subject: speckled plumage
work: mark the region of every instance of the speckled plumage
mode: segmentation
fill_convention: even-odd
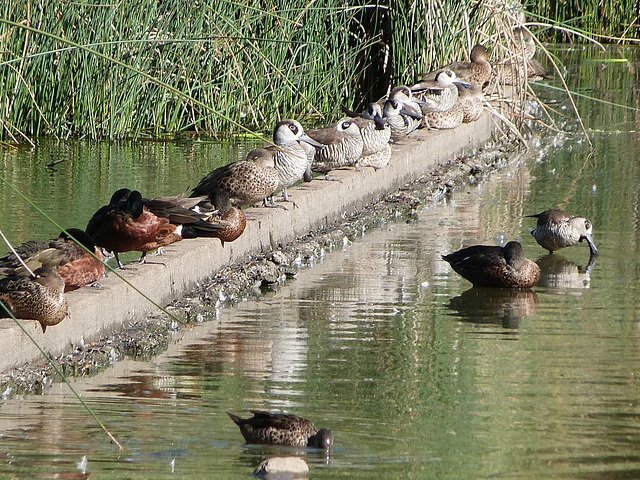
[[[391,129],[386,121],[383,117],[380,105],[376,103],[368,104],[361,118],[354,119],[358,123],[363,140],[363,151],[361,157],[358,161],[358,166],[368,166],[377,169],[385,167],[389,162],[391,155],[391,148],[389,144],[391,137]]]
[[[390,99],[384,103],[383,116],[390,128],[390,137],[392,141],[398,141],[406,137],[418,128],[422,122],[422,114],[409,110],[405,109],[399,101]]]
[[[458,102],[461,106],[463,110],[463,123],[470,123],[476,121],[482,113],[484,96],[481,87],[477,85],[473,85],[469,88],[459,85],[458,88],[459,95]]]
[[[54,268],[40,267],[33,272],[36,277],[12,275],[0,279],[0,299],[6,308],[0,306],[0,317],[5,318],[10,317],[9,312],[17,318],[35,320],[39,322],[44,333],[47,327],[56,325],[66,318],[68,311],[67,303],[63,293],[66,284]]]
[[[424,121],[427,126],[432,129],[452,129],[464,122],[464,110],[461,103],[457,102],[450,109],[443,111],[432,111],[424,114]]]
[[[245,419],[227,412],[229,416],[238,426],[243,436],[248,443],[281,445],[301,447],[331,448],[333,441],[333,435],[330,429],[317,430],[310,421],[293,415],[268,413],[264,411],[249,410],[255,416]]]
[[[471,87],[470,83],[457,78],[456,74],[450,70],[440,70],[435,75],[435,80],[431,81],[423,81],[411,87],[411,90],[416,98],[423,102],[422,107],[422,113],[425,114],[433,112],[443,112],[452,108],[458,102],[458,90],[457,85],[462,85],[466,87]]]
[[[92,240],[84,231],[74,228],[70,228],[66,231],[77,240],[80,244],[73,240],[63,231],[57,239],[29,241],[15,247],[16,251],[31,270],[41,267],[50,267],[55,269],[65,282],[65,292],[73,290],[98,281],[104,274],[105,270],[103,253],[94,245]],[[0,260],[0,270],[21,275],[29,274],[12,252],[7,252]]]
[[[355,165],[363,151],[363,139],[358,125],[354,118],[342,118],[335,125],[306,131],[308,136],[324,147],[316,149],[312,165],[312,171],[328,172],[332,169]]]
[[[540,245],[551,253],[556,250],[570,246],[582,241],[586,240],[589,246],[591,254],[597,255],[598,251],[593,241],[592,234],[592,223],[584,217],[580,216],[573,216],[563,210],[557,209],[551,209],[540,213],[532,215],[527,215],[527,217],[537,218],[537,227],[530,232]]]
[[[492,72],[492,67],[488,59],[489,55],[487,49],[482,44],[477,44],[472,49],[470,53],[470,61],[453,62],[438,69],[439,71],[444,70],[450,70],[454,72],[459,79],[466,81],[474,85],[482,87],[490,79]],[[436,72],[431,72],[424,75],[422,79],[423,82],[435,80]]]
[[[441,257],[450,264],[453,270],[469,281],[476,287],[529,288],[535,285],[540,277],[540,270],[537,264],[525,257],[521,244],[515,240],[507,243],[504,247],[496,246],[477,245],[465,248]]]
[[[226,192],[232,205],[237,207],[254,204],[273,194],[278,187],[279,181],[278,173],[274,163],[274,152],[263,148],[258,148],[248,152],[246,160],[236,162],[217,168],[204,177],[192,191],[191,197],[204,196],[210,196],[217,190],[222,190]]]

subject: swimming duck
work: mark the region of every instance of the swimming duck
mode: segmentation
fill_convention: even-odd
[[[477,44],[472,49],[470,53],[470,62],[463,61],[451,63],[440,68],[435,72],[425,74],[422,78],[422,82],[432,81],[436,79],[436,75],[438,71],[446,70],[452,70],[458,79],[468,82],[472,85],[476,85],[481,87],[489,81],[492,73],[492,66],[488,60],[489,56],[488,52],[485,46],[481,44]]]
[[[535,285],[540,277],[540,270],[537,264],[525,257],[521,244],[515,240],[507,243],[504,247],[496,246],[477,245],[465,248],[441,257],[450,264],[453,270],[477,287],[529,288]]]
[[[50,267],[55,269],[65,282],[65,293],[96,282],[103,277],[105,272],[104,257],[100,249],[95,246],[91,237],[81,230],[76,228],[70,228],[61,233],[57,239],[29,241],[14,248],[32,271],[40,267]],[[12,252],[7,252],[0,260],[0,269],[19,275],[27,275],[28,273]]]
[[[322,148],[323,146],[305,134],[301,124],[295,120],[284,120],[277,123],[274,130],[273,139],[275,146],[269,146],[265,148],[274,153],[274,166],[278,173],[279,179],[278,189],[282,189],[283,195],[285,201],[290,201],[287,194],[287,188],[302,179],[304,175],[308,170],[309,164],[306,151],[299,142],[305,142],[315,147]]]
[[[557,250],[573,245],[584,240],[588,243],[592,255],[597,255],[598,252],[592,238],[592,223],[584,217],[580,216],[573,216],[563,210],[557,209],[551,209],[540,213],[531,215],[527,215],[527,217],[537,218],[537,227],[531,233],[537,242],[544,248],[548,250],[550,254]]]
[[[318,143],[324,147],[316,149],[312,164],[312,170],[322,172],[327,172],[333,169],[355,165],[362,153],[364,145],[360,129],[355,119],[346,117],[339,120],[335,125],[307,131],[307,135]]]
[[[246,160],[236,162],[217,168],[204,177],[191,192],[190,197],[209,196],[210,200],[213,192],[217,190],[223,190],[227,193],[231,205],[235,207],[254,204],[263,200],[275,192],[279,183],[279,178],[274,161],[274,152],[263,148],[258,148],[250,151],[247,155]]]
[[[0,300],[4,306],[0,306],[0,318],[9,318],[11,313],[15,318],[39,321],[44,334],[48,326],[56,325],[66,318],[68,311],[67,303],[63,293],[66,283],[53,267],[40,267],[33,272],[35,276],[11,275],[0,279]]]
[[[248,443],[283,445],[301,447],[313,447],[325,449],[330,449],[333,444],[333,432],[328,429],[317,430],[310,421],[293,415],[283,414],[275,414],[263,411],[249,410],[254,414],[252,418],[244,419],[228,412],[229,417],[238,425],[243,436]]]

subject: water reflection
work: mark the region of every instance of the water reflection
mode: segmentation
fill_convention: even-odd
[[[579,265],[572,261],[566,259],[561,255],[556,253],[547,255],[540,258],[536,261],[541,270],[541,276],[537,286],[561,290],[570,289],[586,289],[590,288],[591,280],[591,273],[596,263],[597,255],[590,255],[588,261],[585,266]]]
[[[86,474],[101,478],[245,478],[263,458],[292,452],[247,445],[225,412],[254,408],[297,414],[334,430],[335,442],[331,458],[309,450],[299,454],[310,464],[313,478],[636,478],[640,468],[637,444],[640,433],[637,378],[640,361],[640,248],[639,219],[640,161],[631,152],[640,151],[636,110],[617,110],[610,105],[582,103],[583,118],[602,132],[594,137],[594,155],[582,137],[566,134],[552,143],[542,138],[539,151],[530,152],[484,184],[457,189],[447,201],[420,209],[410,222],[391,223],[326,256],[325,260],[259,298],[238,299],[238,304],[204,316],[212,319],[171,337],[168,351],[148,361],[121,361],[94,378],[74,380],[75,386],[109,428],[126,445],[127,453],[121,457],[63,385],[54,385],[44,396],[4,399],[0,405],[0,465],[3,474],[15,478],[62,477],[82,474],[76,465],[87,455]],[[543,274],[540,285],[529,291],[501,289],[469,289],[469,283],[452,272],[439,255],[476,243],[492,244],[519,238],[529,258],[538,258]],[[575,248],[546,256],[527,231],[532,224],[521,216],[560,205],[593,221],[600,257],[588,260],[586,250]],[[584,69],[584,54],[576,50],[568,78],[580,89],[607,92],[638,106],[637,73],[629,74],[629,65],[605,63],[606,68]],[[42,191],[88,189],[94,179],[76,179],[73,187],[62,188],[57,177],[40,181]],[[117,159],[103,145],[98,156],[104,169]],[[57,154],[70,159],[52,168],[60,169],[85,157],[72,151]],[[152,148],[126,154],[150,168],[141,156],[160,153]],[[43,160],[25,158],[25,164],[39,169]],[[640,52],[632,49],[626,53],[637,63]],[[630,133],[605,134],[610,127]],[[200,162],[195,154],[186,161]]]
[[[479,288],[473,287],[450,300],[448,308],[457,312],[453,315],[466,322],[501,325],[505,329],[518,329],[524,317],[535,314],[539,303],[538,296],[535,291],[504,288]]]

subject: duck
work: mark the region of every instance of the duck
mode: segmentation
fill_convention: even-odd
[[[123,188],[114,193],[109,204],[99,209],[88,222],[86,231],[96,245],[114,253],[119,268],[124,268],[119,258],[119,253],[134,251],[142,252],[139,262],[146,263],[146,253],[171,244],[186,238],[193,238],[197,236],[216,236],[222,230],[226,228],[227,224],[218,224],[212,221],[213,212],[201,213],[191,208],[203,202],[204,197],[186,198],[182,195],[170,197],[162,197],[150,200],[144,199],[139,191]],[[218,196],[223,197],[225,192],[218,192]],[[184,226],[188,227],[187,232],[183,233]]]
[[[503,247],[497,246],[477,245],[468,247],[441,257],[449,263],[453,270],[469,281],[476,287],[525,288],[531,288],[537,283],[540,277],[540,269],[536,263],[526,258],[521,244],[516,241],[510,241]]]
[[[470,123],[478,120],[482,113],[483,109],[484,93],[483,95],[482,87],[478,85],[473,84],[468,88],[461,85],[457,85],[458,91],[458,102],[462,108],[463,114],[462,123]]]
[[[476,44],[472,49],[470,53],[470,61],[464,61],[454,62],[441,67],[436,71],[425,74],[422,78],[422,82],[432,81],[436,79],[436,75],[438,71],[449,70],[455,73],[457,78],[473,85],[481,88],[490,80],[492,73],[492,66],[489,60],[489,54],[487,48],[481,44]]]
[[[360,129],[355,119],[348,117],[344,117],[334,125],[307,131],[307,135],[318,143],[324,146],[316,150],[311,167],[313,171],[326,173],[333,169],[351,166],[355,165],[362,155],[364,144]]]
[[[113,194],[109,204],[99,209],[89,221],[85,230],[97,246],[104,248],[113,253],[120,269],[125,268],[119,258],[119,253],[131,251],[141,251],[140,263],[145,263],[146,253],[181,240],[181,227],[171,223],[168,218],[160,218],[145,208],[141,194],[138,190],[120,189]]]
[[[383,117],[387,122],[390,128],[390,139],[394,142],[398,142],[412,133],[420,126],[423,120],[422,114],[410,109],[405,108],[403,104],[397,100],[390,99],[384,102],[383,113]]]
[[[385,167],[389,163],[391,156],[391,147],[389,143],[391,139],[391,129],[383,115],[381,106],[377,103],[370,103],[366,107],[361,116],[354,119],[359,126],[363,141],[363,152],[356,165],[367,167],[371,167],[376,170]]]
[[[64,292],[68,292],[99,281],[105,274],[104,255],[85,231],[77,228],[68,228],[56,238],[47,240],[32,240],[17,246],[15,250],[31,270],[41,267],[50,267],[55,269],[65,282]],[[25,275],[29,273],[12,252],[7,252],[0,260],[0,272],[13,273],[20,275]]]
[[[458,90],[457,85],[461,85],[468,88],[472,86],[470,83],[457,77],[454,71],[447,69],[436,71],[434,80],[427,81],[423,81],[412,86],[411,91],[414,96],[421,101],[422,113],[425,114],[432,112],[449,110],[458,102]]]
[[[318,429],[308,420],[294,415],[273,413],[257,410],[250,410],[254,417],[244,419],[227,411],[227,414],[238,427],[247,443],[282,445],[300,447],[313,447],[323,449],[330,449],[333,444],[333,432],[329,429]]]
[[[530,232],[539,245],[548,250],[550,254],[557,250],[574,245],[585,240],[589,246],[591,255],[598,255],[598,251],[592,237],[592,223],[583,216],[574,216],[561,209],[550,209],[540,213],[526,216],[537,219],[537,227]]]
[[[44,334],[48,326],[54,326],[63,321],[68,316],[68,306],[64,294],[65,282],[55,269],[50,267],[40,267],[33,271],[33,276],[13,274],[0,279],[0,318],[14,317],[20,319],[25,319],[38,321]]]
[[[276,191],[282,190],[284,201],[290,202],[287,192],[287,188],[299,181],[309,172],[309,163],[305,149],[301,146],[300,142],[306,143],[318,148],[322,148],[323,146],[305,134],[303,127],[298,121],[289,119],[278,122],[274,128],[273,141],[273,145],[265,147],[269,151],[273,152],[274,167],[278,173],[279,182]]]
[[[205,176],[191,192],[190,197],[208,196],[211,202],[215,191],[224,190],[228,196],[231,206],[238,207],[254,204],[260,202],[264,203],[266,198],[271,196],[277,189],[279,184],[279,176],[274,163],[274,152],[264,148],[256,148],[247,153],[245,160],[238,161],[215,169]]]
[[[512,47],[508,55],[496,62],[493,67],[493,81],[505,85],[513,85],[518,86],[529,80],[534,81],[552,77],[539,61],[534,58],[536,50],[536,45],[531,32],[527,28],[521,27],[516,27],[513,31],[512,35],[506,38],[512,42]]]

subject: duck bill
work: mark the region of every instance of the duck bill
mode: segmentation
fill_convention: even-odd
[[[401,114],[405,115],[417,120],[421,120],[422,118],[422,114],[418,113],[411,109],[407,109],[403,107],[399,110]]]
[[[598,251],[595,245],[591,236],[589,235],[585,235],[581,238],[581,242],[583,239],[587,241],[588,244],[590,249],[591,255],[598,255]]]
[[[375,115],[373,118],[377,130],[384,130],[387,125],[387,120],[383,117],[379,115]]]
[[[298,140],[309,144],[317,148],[322,148],[325,146],[324,145],[312,139],[312,138],[305,134],[303,134]]]
[[[471,88],[472,86],[473,85],[469,82],[458,78],[453,81],[455,84],[463,86],[467,88]]]

